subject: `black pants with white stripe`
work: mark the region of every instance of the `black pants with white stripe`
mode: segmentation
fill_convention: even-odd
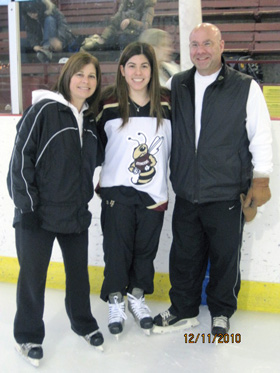
[[[163,223],[164,212],[160,212],[148,209],[142,205],[126,205],[116,202],[110,204],[110,201],[103,200],[102,205],[101,224],[104,237],[103,245],[105,266],[104,275],[104,280],[101,291],[101,299],[107,302],[109,293],[120,292],[124,295],[128,292],[131,293],[132,289],[136,287],[143,289],[145,294],[149,294],[153,293],[154,289],[153,281],[154,277],[154,267],[153,262],[157,253],[160,235]]]
[[[66,278],[66,291],[65,304],[67,313],[70,320],[72,330],[81,336],[88,334],[98,329],[97,323],[91,312],[90,301],[90,289],[88,271],[88,232],[87,230],[79,234],[58,234],[41,229],[31,230],[23,230],[19,222],[15,227],[16,233],[16,245],[18,258],[20,266],[17,288],[17,310],[14,322],[14,334],[15,338],[18,343],[25,343],[29,342],[41,344],[45,335],[45,328],[43,319],[44,305],[44,298],[47,272],[51,256],[53,244],[56,237],[60,246],[63,256]]]
[[[204,279],[208,261],[210,258],[210,267],[209,282],[206,290],[208,307],[212,316],[222,315],[231,317],[237,307],[237,296],[240,289],[240,253],[244,221],[240,201],[227,201],[203,204],[193,204],[183,199],[176,197],[172,223],[173,239],[170,255],[170,279],[171,283],[170,298],[172,304],[170,312],[182,318],[190,318],[198,315],[201,302],[202,283]]]

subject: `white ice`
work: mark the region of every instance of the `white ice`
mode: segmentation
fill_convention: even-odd
[[[92,311],[98,322],[105,339],[103,353],[97,351],[76,335],[71,330],[64,306],[64,291],[47,289],[46,293],[44,318],[46,331],[46,336],[43,343],[44,355],[39,367],[35,368],[19,356],[14,348],[13,329],[13,322],[16,306],[16,285],[12,284],[0,283],[0,373],[28,373],[37,371],[41,373],[76,373],[80,372],[105,373],[165,373],[181,372],[204,373],[280,373],[280,314],[274,314],[244,311],[237,311],[231,319],[231,328],[229,334],[233,336],[233,342],[219,344],[209,343],[210,323],[210,316],[206,306],[201,306],[199,317],[200,325],[192,329],[161,335],[152,334],[148,337],[139,329],[129,312],[124,331],[118,341],[109,332],[107,326],[107,304],[100,300],[98,295],[91,295]],[[147,302],[154,315],[167,309],[170,304],[148,300]],[[193,333],[197,339],[197,343],[185,343],[184,333]],[[201,334],[205,335],[204,344],[202,338]],[[241,343],[236,343],[241,338]]]

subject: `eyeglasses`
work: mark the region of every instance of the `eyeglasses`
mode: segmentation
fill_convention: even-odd
[[[212,41],[206,41],[201,44],[200,44],[196,42],[191,42],[189,46],[190,46],[190,49],[198,49],[200,47],[207,49],[208,48],[212,48],[214,44]]]

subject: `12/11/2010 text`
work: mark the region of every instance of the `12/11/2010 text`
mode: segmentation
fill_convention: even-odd
[[[204,343],[241,343],[241,336],[239,333],[235,334],[234,333],[230,334],[223,334],[225,335],[219,334],[213,335],[209,333],[208,334],[202,333],[195,334],[191,333],[187,334],[188,333],[184,334],[185,339],[185,343],[193,344],[198,342],[200,340]]]

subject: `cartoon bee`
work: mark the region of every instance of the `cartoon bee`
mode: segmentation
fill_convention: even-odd
[[[132,183],[140,185],[149,183],[153,178],[156,172],[155,166],[157,162],[154,156],[158,151],[163,141],[164,137],[156,136],[149,147],[148,147],[146,138],[144,134],[139,132],[137,136],[142,135],[146,141],[143,143],[141,143],[137,140],[130,137],[127,139],[138,142],[138,146],[134,148],[133,153],[133,157],[134,161],[130,165],[128,170],[135,175],[131,179]]]

